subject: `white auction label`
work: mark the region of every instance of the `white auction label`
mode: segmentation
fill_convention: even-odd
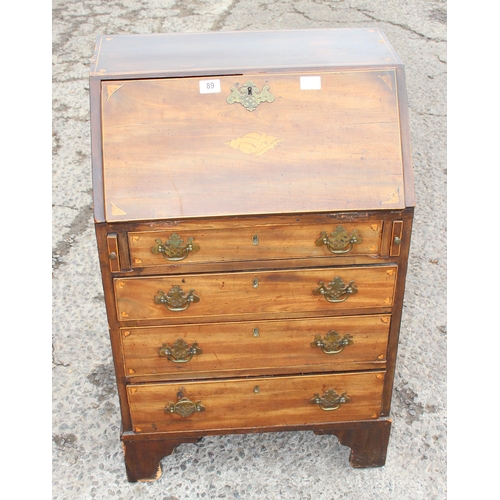
[[[321,88],[321,77],[319,76],[301,76],[300,79],[300,89],[303,90],[320,90]]]
[[[199,83],[200,89],[200,93],[202,94],[213,93],[219,93],[221,92],[220,81],[219,79],[214,79],[212,80],[201,80]]]

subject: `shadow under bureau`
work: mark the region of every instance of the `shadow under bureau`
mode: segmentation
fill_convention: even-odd
[[[413,215],[414,199],[404,67],[383,33],[375,28],[103,36],[98,39],[90,73],[92,151],[95,225],[122,419],[122,439],[129,482],[159,478],[160,460],[182,442],[194,442],[209,434],[310,430],[320,434],[333,434],[350,449],[353,467],[383,466],[391,427],[389,415]]]

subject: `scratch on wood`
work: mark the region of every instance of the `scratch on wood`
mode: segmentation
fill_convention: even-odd
[[[217,352],[213,352],[213,353],[216,358],[218,362],[218,363],[222,365],[222,364],[219,359],[216,353]]]

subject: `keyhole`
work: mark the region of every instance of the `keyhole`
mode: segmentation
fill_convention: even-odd
[[[251,96],[252,94],[252,87],[248,87],[247,90],[248,90],[248,94],[247,95]]]

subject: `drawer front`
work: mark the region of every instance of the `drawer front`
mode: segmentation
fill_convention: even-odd
[[[125,374],[130,377],[165,376],[180,378],[225,377],[241,375],[270,375],[279,373],[341,371],[384,368],[391,316],[385,315],[321,318],[302,320],[197,324],[187,326],[167,327],[132,328],[121,330]]]
[[[382,221],[377,221],[355,223],[292,225],[279,224],[253,225],[242,228],[240,224],[218,229],[202,229],[190,230],[178,229],[166,231],[132,232],[128,235],[132,268],[153,267],[171,263],[180,264],[187,262],[192,263],[204,263],[265,260],[273,259],[332,258],[349,255],[363,255],[378,256],[380,252]]]
[[[127,386],[133,430],[138,433],[214,430],[220,430],[236,428],[274,427],[343,421],[374,419],[379,417],[384,376],[384,372],[292,376],[199,382],[138,385]],[[339,402],[338,397],[344,395],[344,402]]]
[[[254,272],[222,273],[213,274],[122,278],[114,280],[118,319],[122,321],[135,320],[153,320],[177,317],[185,319],[202,317],[227,319],[240,316],[257,317],[263,314],[318,313],[326,314],[349,309],[384,308],[392,307],[397,271],[397,266],[383,266]]]

